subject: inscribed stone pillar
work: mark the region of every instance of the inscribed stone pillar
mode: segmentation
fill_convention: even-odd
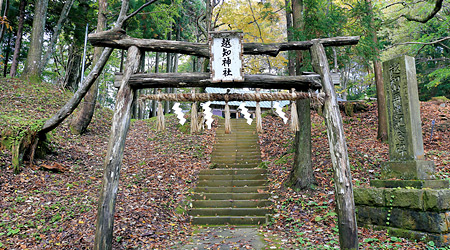
[[[415,62],[414,57],[404,56],[400,56],[389,61],[383,62],[383,75],[386,97],[388,124],[389,150],[390,161],[382,164],[382,178],[386,179],[390,178],[407,179],[434,179],[435,167],[433,161],[424,161],[424,154],[422,134],[420,114],[420,106],[418,96]]]

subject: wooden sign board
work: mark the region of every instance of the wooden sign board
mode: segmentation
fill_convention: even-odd
[[[244,81],[243,75],[242,56],[243,53],[242,32],[230,31],[222,31],[218,32],[209,32],[210,57],[211,73],[212,82],[225,82]]]

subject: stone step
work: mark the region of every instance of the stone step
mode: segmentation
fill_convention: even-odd
[[[212,181],[206,180],[199,180],[197,186],[200,187],[235,187],[256,186],[263,186],[268,182],[265,180],[216,180]]]
[[[229,157],[238,158],[256,158],[261,159],[261,154],[258,152],[248,152],[224,151],[218,152],[220,151],[215,151],[210,155],[212,159],[213,158],[218,158],[216,159],[225,158],[231,158]]]
[[[226,187],[212,187],[206,186],[198,187],[198,186],[195,188],[195,192],[198,193],[241,193],[262,192],[266,192],[267,188],[266,186],[256,186],[238,187],[234,187],[230,186]]]
[[[259,200],[268,199],[270,195],[269,193],[197,193],[193,195],[193,199],[196,200]]]
[[[265,216],[196,216],[191,219],[192,224],[197,225],[226,225],[224,224],[233,225],[258,225],[263,224],[267,221]]]
[[[215,148],[218,146],[231,146],[239,148],[247,147],[252,148],[259,148],[259,145],[256,144],[258,143],[252,140],[251,141],[241,140],[237,141],[223,140],[224,141],[219,141],[212,147]]]
[[[237,175],[246,174],[266,174],[267,172],[267,170],[258,168],[254,169],[206,169],[200,170],[200,175],[224,175],[233,174]]]
[[[211,157],[212,161],[218,164],[253,164],[253,163],[258,164],[262,161],[261,160],[260,158],[252,158],[254,159],[245,158],[227,157],[218,158],[214,157]]]
[[[235,143],[230,143],[226,142],[222,143],[218,142],[220,143],[216,143],[213,147],[213,150],[226,150],[224,151],[231,150],[237,151],[242,150],[246,150],[250,149],[253,150],[260,151],[260,147],[254,143],[243,144]]]
[[[208,180],[266,180],[267,178],[268,177],[264,174],[244,174],[242,175],[199,175],[198,178],[199,181]]]
[[[262,199],[264,200],[196,200],[192,201],[192,204],[194,208],[256,208],[268,206],[271,202],[268,200]]]
[[[220,131],[216,133],[216,138],[238,138],[243,136],[246,137],[252,138],[259,139],[259,137],[257,133],[251,130],[247,131],[234,132],[229,134],[223,133],[225,132],[220,132]]]
[[[213,163],[213,168],[234,168],[238,169],[247,168],[258,168],[258,167],[260,163],[215,163],[214,165]]]
[[[267,214],[271,213],[271,209],[261,208],[193,208],[188,211],[188,214],[192,216],[264,216]]]
[[[217,160],[225,160],[229,159],[240,160],[256,160],[261,161],[261,157],[260,154],[249,152],[244,153],[230,152],[223,152],[222,154],[218,154],[218,153],[211,155],[211,159]]]

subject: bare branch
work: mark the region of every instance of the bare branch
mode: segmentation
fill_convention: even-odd
[[[122,20],[122,24],[124,23],[131,18],[137,14],[143,9],[153,3],[157,1],[158,0],[151,0],[147,2],[141,6],[135,11],[131,13],[131,14],[127,16]]]
[[[401,17],[403,17],[407,19],[409,21],[413,21],[423,23],[425,23],[434,17],[439,11],[442,8],[443,0],[437,0],[435,4],[435,6],[430,14],[425,17],[421,18],[417,17],[414,17],[408,14],[406,15],[401,15]]]
[[[401,4],[401,5],[405,6],[407,5],[406,2],[402,1],[401,2],[397,2],[389,4],[381,8],[382,9],[386,9],[395,5]]]
[[[447,40],[450,40],[450,36],[447,36],[431,42],[407,42],[394,44],[385,49],[386,50],[387,50],[396,46],[405,45],[410,45],[415,44],[427,46],[425,45],[432,45],[438,43],[440,43]]]

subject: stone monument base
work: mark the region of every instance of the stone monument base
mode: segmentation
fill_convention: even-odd
[[[443,189],[450,188],[449,181],[447,180],[370,180],[370,185],[371,187],[382,188],[409,188],[420,189],[424,188],[435,189]]]
[[[373,227],[383,229],[389,229],[389,233],[394,236],[402,237],[424,241],[433,241],[438,247],[450,245],[450,197],[449,180],[445,181],[431,181],[432,185],[445,186],[446,189],[421,189],[407,188],[403,189],[397,188],[354,188],[354,197],[357,213],[358,226]],[[423,181],[418,185],[428,185],[430,182]],[[405,185],[411,181],[405,181]]]
[[[390,161],[381,163],[381,175],[382,179],[388,179],[395,178],[405,180],[426,180],[435,179],[435,165],[433,161],[417,160],[413,160],[411,161]]]

